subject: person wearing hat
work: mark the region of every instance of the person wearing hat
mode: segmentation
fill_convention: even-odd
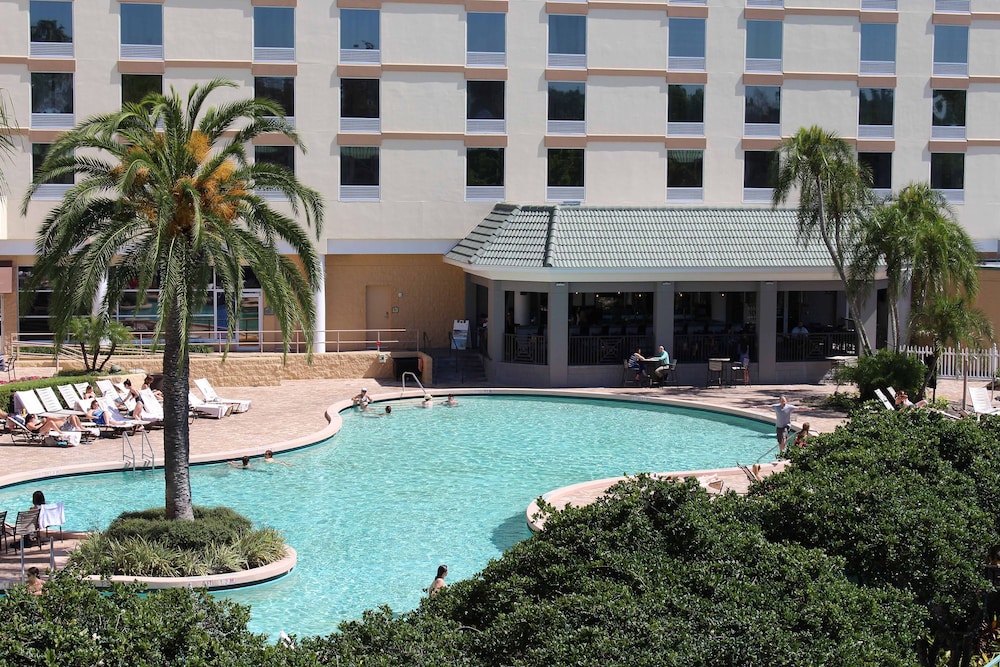
[[[359,394],[353,397],[353,405],[359,407],[363,410],[367,408],[370,402],[370,398],[368,395],[366,388],[362,387]]]

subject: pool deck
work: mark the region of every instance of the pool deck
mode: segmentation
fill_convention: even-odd
[[[279,386],[218,389],[226,397],[252,399],[251,411],[221,419],[197,419],[191,426],[191,460],[197,462],[233,460],[245,455],[260,457],[268,447],[277,453],[324,439],[333,430],[327,411],[357,393],[364,385],[376,401],[400,398],[401,390],[398,383],[363,379],[325,379],[285,381]],[[647,400],[657,398],[677,399],[695,407],[717,406],[773,420],[773,412],[767,407],[784,393],[794,405],[815,405],[836,388],[832,385],[756,385],[752,386],[639,388],[597,387],[568,391],[598,396],[629,396]],[[0,486],[56,475],[100,469],[115,470],[123,468],[121,439],[100,439],[91,444],[71,448],[13,445],[8,434],[0,434]],[[845,419],[842,413],[818,409],[795,414],[798,421],[809,421],[814,431],[829,432]],[[738,468],[704,471],[704,475],[721,477],[725,488],[744,493],[750,482]],[[12,551],[0,554],[0,581],[20,578],[20,555]],[[962,381],[940,380],[937,394],[959,404],[962,399]],[[41,551],[34,547],[26,551],[26,566],[35,565],[43,570],[49,568],[50,556],[48,544]],[[64,565],[67,551],[77,544],[72,538],[54,542],[56,568]],[[481,387],[435,387],[427,389],[436,396],[488,391]],[[163,461],[162,430],[153,430],[148,434],[158,464]],[[587,497],[596,498],[606,487],[605,480],[591,482]],[[9,507],[7,521],[12,523],[17,510],[31,506],[28,492],[23,508]],[[585,495],[576,495],[573,504],[585,502]],[[970,382],[970,386],[983,386],[984,381]],[[538,489],[539,496],[555,490]],[[38,489],[45,489],[44,481],[38,481]]]

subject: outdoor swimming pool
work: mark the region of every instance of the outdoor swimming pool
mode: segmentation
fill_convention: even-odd
[[[392,416],[379,418],[345,410],[342,431],[324,444],[277,456],[291,468],[255,460],[248,471],[217,463],[192,468],[193,494],[197,505],[229,505],[258,523],[278,528],[298,553],[298,567],[287,577],[255,588],[226,592],[226,597],[252,606],[251,630],[270,633],[328,634],[343,620],[360,618],[362,610],[386,604],[399,613],[415,608],[441,562],[450,565],[449,582],[471,577],[513,544],[529,536],[524,514],[529,503],[544,492],[578,482],[641,472],[730,467],[739,461],[754,461],[773,445],[773,427],[763,422],[700,411],[608,400],[486,396],[461,398],[459,407],[423,409],[410,400],[394,404]],[[122,511],[163,505],[163,471],[90,475],[30,483],[0,490],[0,508],[17,509],[30,505],[31,491],[42,488],[49,500],[66,502],[67,529],[101,529]],[[94,447],[115,446],[107,441]]]

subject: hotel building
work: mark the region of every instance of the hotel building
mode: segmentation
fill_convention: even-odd
[[[320,245],[326,280],[318,295],[322,329],[317,348],[334,350],[333,330],[405,329],[412,345],[445,348],[455,319],[471,320],[470,344],[482,347],[491,381],[559,386],[619,382],[629,352],[662,344],[678,359],[681,380],[701,381],[709,357],[731,357],[749,347],[756,380],[810,380],[829,367],[828,357],[852,353],[853,326],[865,326],[875,341],[887,337],[884,289],[859,313],[850,313],[825,250],[817,240],[799,241],[792,213],[770,208],[775,147],[802,126],[818,125],[850,140],[884,195],[913,181],[928,181],[951,201],[959,219],[986,256],[997,255],[1000,188],[1000,8],[986,0],[675,0],[669,1],[543,0],[223,0],[175,1],[0,0],[0,80],[22,147],[3,167],[7,197],[0,206],[0,266],[4,336],[28,337],[48,331],[45,293],[19,311],[16,288],[30,272],[39,222],[69,184],[41,187],[22,218],[19,206],[32,172],[55,137],[81,120],[154,90],[186,92],[194,84],[222,77],[240,84],[213,97],[215,104],[256,94],[280,101],[307,145],[304,154],[279,137],[262,137],[254,146],[255,159],[285,163],[325,197],[327,216]],[[241,349],[267,348],[268,311],[250,274],[241,313],[227,314],[216,294],[205,307],[201,335],[210,340],[238,316]],[[141,331],[151,313],[138,295],[115,314]],[[811,331],[805,338],[790,335],[799,322]]]

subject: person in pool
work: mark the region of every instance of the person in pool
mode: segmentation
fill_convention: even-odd
[[[233,460],[227,462],[229,466],[244,469],[250,468],[250,456],[243,456],[239,461]]]
[[[272,463],[288,467],[292,465],[282,461],[277,461],[274,457],[273,450],[269,449],[264,452],[264,463]]]
[[[433,408],[433,397],[429,394],[425,394],[422,402],[420,407],[427,408]]]
[[[443,564],[438,567],[436,576],[432,583],[428,589],[428,595],[433,596],[446,588],[445,578],[448,573],[448,569],[447,565]]]
[[[366,388],[362,387],[359,393],[352,398],[353,405],[363,410],[367,408],[370,402],[370,398],[368,395]]]
[[[445,403],[446,406],[453,407],[460,405],[453,394],[449,394]]]

